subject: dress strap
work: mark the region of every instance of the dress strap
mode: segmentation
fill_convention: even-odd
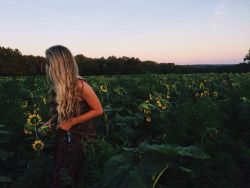
[[[81,81],[82,85],[81,90],[81,96],[83,99],[82,92],[83,94],[84,83],[82,78]]]

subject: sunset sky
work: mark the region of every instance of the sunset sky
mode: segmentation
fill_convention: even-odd
[[[21,51],[23,55],[43,56],[46,49],[53,45],[60,44],[66,46],[72,51],[73,55],[81,54],[91,58],[96,58],[113,56],[120,57],[125,56],[138,58],[143,61],[150,60],[160,63],[191,64],[234,64],[242,62],[244,57],[250,48],[250,0],[70,0],[0,0],[0,46],[7,48],[17,49]]]

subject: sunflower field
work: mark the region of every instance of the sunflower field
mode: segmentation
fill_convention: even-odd
[[[97,139],[91,142],[82,140],[82,148],[86,158],[86,165],[82,167],[84,172],[79,187],[150,188],[167,188],[200,187],[204,188],[229,187],[236,188],[249,187],[250,167],[250,73],[234,74],[229,73],[219,74],[176,74],[160,75],[156,74],[112,76],[91,76],[85,77],[98,96],[102,104],[104,111],[103,115],[95,119],[95,127],[98,134]],[[39,131],[39,127],[50,118],[47,93],[49,86],[45,77],[0,77],[0,162],[1,166],[0,173],[0,187],[19,187],[47,187],[51,184],[53,173],[56,126],[46,127]],[[70,186],[70,178],[65,174],[64,179]]]

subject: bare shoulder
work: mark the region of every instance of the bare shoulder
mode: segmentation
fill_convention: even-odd
[[[77,90],[78,96],[80,100],[83,99],[83,94],[88,86],[88,83],[83,79],[78,79],[77,86]]]
[[[92,88],[90,85],[89,85],[87,81],[83,79],[79,79],[77,85],[78,90],[82,95],[85,91],[86,92],[93,89]]]

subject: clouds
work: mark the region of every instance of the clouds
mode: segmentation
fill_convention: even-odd
[[[227,0],[220,0],[216,5],[212,12],[212,20],[210,24],[212,28],[215,28],[224,21],[227,16],[228,13],[227,12],[226,6],[227,2]]]

